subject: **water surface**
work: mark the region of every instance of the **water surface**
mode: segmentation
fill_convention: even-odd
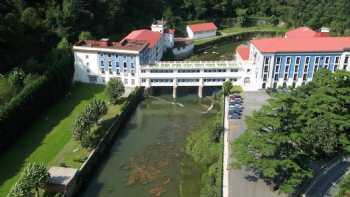
[[[184,150],[188,134],[195,130],[212,115],[215,108],[210,113],[205,113],[211,102],[207,99],[200,100],[195,96],[186,96],[179,98],[175,102],[168,96],[148,98],[140,104],[131,119],[118,136],[107,160],[103,163],[83,195],[85,197],[109,197],[113,196],[130,197],[150,197],[154,196],[175,197],[195,197],[199,195],[200,171],[190,157],[184,154]]]

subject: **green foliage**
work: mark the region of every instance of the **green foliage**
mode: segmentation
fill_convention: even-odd
[[[70,48],[70,45],[67,39],[64,37],[64,39],[63,37],[59,43],[58,42],[57,49],[66,49]]]
[[[345,197],[350,195],[350,175],[346,175],[339,184],[340,186],[339,185],[339,190],[337,194],[334,196],[339,197]]]
[[[34,191],[35,191],[37,197],[40,193],[39,188],[44,188],[48,182],[50,176],[46,167],[42,164],[33,163],[29,163],[26,167],[20,178],[12,188],[7,197],[30,197],[34,196]]]
[[[16,93],[20,92],[24,85],[25,73],[20,69],[14,69],[8,76],[8,80],[11,86],[9,87],[13,88]]]
[[[33,122],[44,110],[66,94],[70,88],[73,74],[73,63],[71,53],[66,51],[57,50],[52,52],[52,54],[56,54],[47,62],[52,65],[50,65],[49,69],[42,75],[24,87],[22,91],[21,91],[8,102],[4,105],[0,106],[0,150],[12,143],[21,132],[25,131],[25,128]]]
[[[30,186],[27,181],[20,179],[20,180],[16,182],[7,195],[7,197],[32,197],[34,196],[34,192],[33,192],[31,187]]]
[[[222,117],[219,112],[217,115],[213,117],[200,128],[200,130],[194,132],[188,137],[187,142],[186,149],[186,153],[191,156],[196,163],[198,163],[201,168],[203,173],[201,177],[201,186],[200,197],[220,197],[222,188],[222,155],[223,147],[222,136],[223,128]]]
[[[350,138],[347,134],[350,127],[350,120],[349,107],[348,103],[350,99],[350,74],[345,71],[338,71],[332,74],[329,70],[322,69],[316,75],[313,81],[306,85],[284,93],[278,93],[274,94],[268,105],[263,106],[261,110],[255,113],[247,119],[247,131],[233,144],[233,154],[236,160],[234,165],[239,167],[243,165],[253,170],[264,179],[274,183],[282,192],[289,193],[293,193],[299,185],[313,174],[312,168],[309,164],[313,161],[317,161],[335,157],[339,154],[349,153]]]
[[[91,129],[92,126],[96,124],[99,118],[103,115],[107,113],[107,106],[104,101],[95,99],[90,102],[80,114],[77,118],[74,124],[73,131],[73,135],[75,139],[80,141],[82,146],[85,147],[93,147],[97,144],[100,137],[95,131],[97,130]]]
[[[94,39],[94,38],[90,32],[86,31],[82,31],[79,35],[79,41],[85,40],[89,40]]]
[[[230,93],[233,94],[239,94],[243,93],[243,88],[241,86],[237,85],[233,85],[231,89],[230,88]]]
[[[120,79],[118,78],[112,78],[114,79],[110,79],[107,85],[106,90],[106,94],[109,100],[112,104],[116,104],[120,97],[124,94],[125,90],[124,86]]]
[[[223,91],[225,96],[229,95],[231,92],[231,90],[233,87],[232,83],[230,81],[226,81],[224,82],[222,88],[223,86]]]
[[[9,101],[11,98],[15,93],[11,86],[10,82],[4,76],[0,75],[0,105],[2,105]]]

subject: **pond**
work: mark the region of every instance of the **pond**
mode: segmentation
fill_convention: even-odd
[[[82,196],[87,197],[108,197],[112,196],[143,197],[155,197],[159,196],[170,197],[194,197],[199,196],[201,171],[192,160],[190,156],[185,155],[184,150],[186,143],[186,137],[193,131],[199,128],[203,122],[208,120],[217,112],[218,108],[214,107],[211,111],[207,111],[211,104],[210,99],[206,98],[200,100],[194,95],[187,95],[179,98],[174,101],[169,96],[151,97],[142,102],[123,130],[118,135],[108,157],[97,171],[95,176],[90,182],[86,190]]]

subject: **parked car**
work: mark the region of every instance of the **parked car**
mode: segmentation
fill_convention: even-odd
[[[236,114],[230,114],[229,117],[229,119],[240,119],[240,116]]]
[[[239,104],[243,103],[242,102],[238,100],[233,100],[235,101],[231,101],[230,100],[229,105]]]
[[[242,112],[243,110],[243,108],[241,107],[233,106],[231,107],[230,105],[229,110],[236,110]]]
[[[233,114],[241,115],[241,111],[238,109],[234,110],[230,110],[229,113],[230,115]]]

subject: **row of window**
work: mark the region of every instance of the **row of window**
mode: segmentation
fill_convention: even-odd
[[[129,56],[123,55],[119,56],[118,54],[112,53],[100,53],[100,55],[101,57],[118,58],[118,56],[124,59],[128,58],[127,57],[131,59],[135,58],[133,57],[135,56]],[[87,60],[89,58],[87,54],[86,57]]]
[[[287,88],[287,84],[285,81],[282,85],[282,88]],[[273,89],[276,89],[277,87],[277,82],[274,82],[273,85]],[[262,89],[266,89],[266,83],[263,83],[262,85]],[[296,82],[293,82],[292,85],[293,88],[297,87],[296,86]],[[306,83],[307,82],[302,82],[301,86],[302,85],[303,87]]]
[[[223,82],[227,79],[221,78],[206,78],[202,81],[207,82]],[[150,82],[157,82],[155,83],[161,82],[170,83],[168,82],[173,82],[174,79],[150,79]],[[177,82],[181,82],[185,83],[192,82],[198,82],[201,80],[199,79],[177,79]],[[237,80],[237,78],[230,78],[229,80],[232,82],[236,82]],[[140,80],[144,83],[146,82],[146,79],[144,79]]]
[[[88,75],[88,79],[90,83],[97,83],[97,81],[98,77],[95,75]],[[123,85],[128,85],[129,81],[129,79],[124,79],[123,83],[125,84]],[[135,79],[131,79],[130,82],[131,85],[135,85]],[[101,80],[104,84],[105,82],[105,77],[101,77]]]
[[[115,74],[119,75],[120,74],[120,70],[118,69],[115,70],[115,73],[110,67],[108,70],[109,75],[110,74]],[[101,73],[101,74],[105,74],[106,72],[107,71],[103,68],[100,69]],[[131,75],[134,76],[135,76],[135,70],[130,70]],[[124,70],[124,74],[127,75],[127,70]]]
[[[173,73],[174,71],[175,70],[165,69],[153,69],[149,71],[152,73]],[[200,73],[200,70],[198,69],[180,69],[176,71],[179,73]],[[227,70],[225,69],[204,69],[204,72],[227,72]],[[237,72],[240,70],[236,69],[231,69],[228,71],[233,72]],[[145,73],[147,72],[144,68],[143,70],[142,68],[141,73]],[[248,73],[250,71],[249,69]]]
[[[104,67],[106,65],[104,61],[101,61],[100,64],[101,67]],[[128,66],[127,62],[123,62],[123,67],[125,68],[129,67]],[[108,67],[112,67],[112,61],[108,61]],[[135,67],[134,63],[130,63],[130,67],[132,68],[136,68]],[[115,67],[118,67],[116,68],[120,67],[119,62],[116,62]]]
[[[225,82],[226,79],[222,78],[208,78],[204,79],[204,82]]]
[[[331,58],[330,56],[324,57],[317,56],[314,60],[314,64],[318,64],[322,61],[324,60],[324,64],[331,64],[329,63],[339,64],[340,62],[340,56],[337,56],[335,57],[333,62],[331,62]],[[276,57],[276,59],[275,64],[279,65],[280,63],[281,65],[283,57]],[[264,65],[268,65],[270,62],[271,57],[265,57]],[[290,65],[292,61],[292,57],[286,57],[286,64],[289,65]],[[295,64],[301,64],[301,61],[302,57],[296,57],[295,60]],[[305,57],[305,63],[307,64],[311,63],[310,62],[311,57],[307,56],[309,57]],[[349,56],[346,56],[344,60],[344,64],[348,64],[349,60]]]

